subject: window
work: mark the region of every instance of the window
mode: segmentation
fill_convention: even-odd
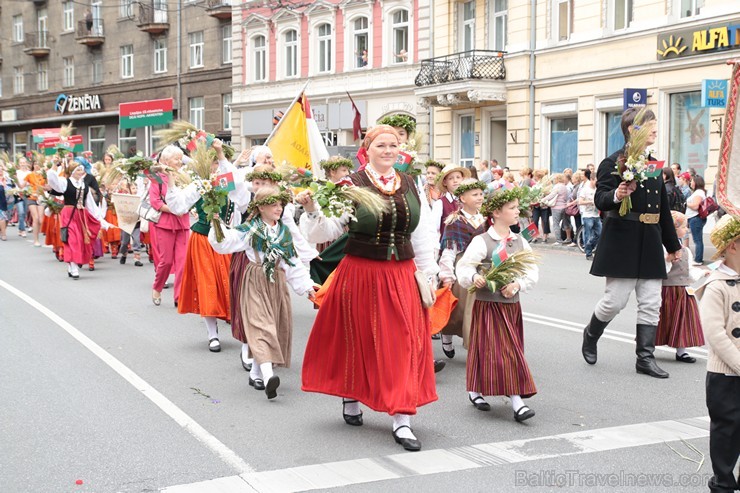
[[[475,48],[475,0],[471,0],[463,3],[458,4],[458,16],[460,24],[460,29],[459,48],[462,52],[474,50]]]
[[[577,165],[578,123],[577,117],[550,118],[550,171],[553,173],[560,173],[566,168],[576,169]]]
[[[227,64],[232,63],[232,27],[230,23],[222,27],[222,63]]]
[[[674,94],[670,96],[670,140],[669,162],[677,162],[681,164],[683,170],[693,169],[699,174],[703,176],[707,166],[708,159],[710,119],[709,110],[701,107],[701,91]]]
[[[612,0],[612,26],[613,30],[619,30],[627,28],[632,20],[632,0]]]
[[[332,51],[331,26],[327,22],[318,26],[317,30],[318,48],[318,73],[324,73],[332,71]]]
[[[41,61],[37,63],[37,91],[44,91],[48,90],[48,61]]]
[[[62,18],[63,28],[62,26],[63,31],[74,31],[74,5],[72,1],[66,1],[62,3],[62,7],[63,19]]]
[[[353,48],[354,68],[360,68],[368,66],[369,52],[369,23],[367,17],[361,17],[353,21]]]
[[[407,62],[409,58],[408,53],[409,47],[408,43],[409,39],[409,15],[407,10],[399,10],[392,14],[392,50],[391,63],[403,63]]]
[[[475,119],[474,115],[461,115],[459,118],[459,132],[460,154],[459,164],[466,167],[471,167],[474,163],[474,156],[475,152],[474,141],[474,129]]]
[[[506,46],[507,40],[508,7],[507,0],[493,0],[491,10],[493,18],[492,27],[492,31],[490,34],[490,46],[492,50],[500,51],[504,51]]]
[[[121,78],[130,78],[134,76],[134,58],[133,45],[125,45],[120,47],[121,59]]]
[[[119,139],[118,146],[122,153],[127,157],[133,157],[136,153],[136,139],[137,135],[136,130],[138,129],[119,129]]]
[[[14,155],[19,153],[25,155],[27,148],[27,143],[28,133],[24,131],[22,132],[17,132],[13,133],[13,151]]]
[[[254,47],[253,52],[253,64],[254,81],[262,81],[266,80],[266,40],[265,36],[260,35],[253,38],[253,43]]]
[[[105,131],[106,127],[103,124],[98,126],[90,126],[88,129],[88,139],[90,152],[92,151],[94,159],[102,159],[106,147],[105,144]]]
[[[606,120],[606,155],[609,156],[621,149],[624,145],[625,141],[621,128],[621,112],[609,112],[605,114]]]
[[[190,52],[190,68],[196,68],[203,67],[204,36],[203,31],[199,31],[189,34]]]
[[[700,10],[704,5],[704,0],[676,0],[679,4],[678,8],[679,10],[679,17],[683,18],[695,16],[699,14]]]
[[[13,89],[13,94],[22,94],[24,91],[24,74],[22,65],[14,68]]]
[[[168,23],[168,11],[167,0],[153,0],[153,19],[155,23]]]
[[[153,151],[157,151],[163,147],[160,143],[162,138],[157,135],[157,131],[166,129],[170,126],[166,125],[154,125],[150,126],[149,137],[150,135],[150,146],[149,148]]]
[[[204,97],[194,97],[188,99],[189,105],[189,120],[195,127],[199,129],[203,129],[204,119]]]
[[[63,76],[62,87],[70,87],[74,86],[74,57],[63,57]]]
[[[23,20],[22,15],[17,15],[12,17],[13,25],[13,42],[24,42],[24,35]]]
[[[568,40],[571,33],[571,0],[553,0],[553,13],[552,17],[553,21],[553,36],[556,41]]]
[[[231,130],[232,127],[231,122],[231,112],[232,94],[228,93],[223,95],[222,100],[223,98],[223,130]]]
[[[133,17],[133,0],[120,0],[119,7],[119,17],[125,18],[129,18]]]
[[[159,38],[154,40],[154,73],[158,74],[167,72],[167,45],[166,38]]]
[[[285,53],[285,77],[294,77],[298,75],[298,45],[297,30],[289,30],[284,33]]]
[[[102,56],[98,54],[93,56],[91,63],[92,67],[91,74],[93,84],[99,84],[103,82],[103,63]]]

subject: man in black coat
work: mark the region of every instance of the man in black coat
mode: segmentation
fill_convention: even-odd
[[[606,277],[606,286],[604,295],[595,308],[589,324],[584,328],[582,354],[587,363],[594,365],[597,360],[597,341],[610,321],[626,306],[631,292],[635,291],[638,304],[636,335],[637,372],[659,378],[668,378],[669,374],[657,366],[654,356],[655,340],[661,303],[662,280],[666,278],[665,262],[680,259],[680,246],[673,223],[668,198],[661,174],[638,185],[635,181],[625,182],[616,174],[617,164],[626,152],[622,149],[602,161],[597,172],[597,188],[594,199],[595,204],[606,216],[595,259],[591,268],[591,275]],[[655,115],[652,111],[629,108],[622,115],[621,128],[628,143],[637,116],[639,125],[649,125],[652,129],[646,146],[653,144],[657,136]],[[619,211],[622,201],[631,196],[632,208],[626,216],[620,216]],[[664,259],[663,244],[668,252],[668,257]]]

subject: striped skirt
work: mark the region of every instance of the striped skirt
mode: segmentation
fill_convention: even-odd
[[[524,355],[523,344],[523,321],[520,303],[499,303],[476,300],[473,305],[470,335],[470,344],[467,360],[467,390],[489,396],[500,395],[519,395],[523,397],[530,397],[538,392]]]
[[[247,343],[247,339],[244,325],[241,314],[241,302],[243,281],[246,267],[249,262],[247,255],[243,250],[232,254],[229,272],[230,300],[230,311],[232,336],[236,339],[243,343]]]
[[[660,313],[660,319],[656,335],[655,346],[664,345],[675,348],[680,347],[684,348],[701,346],[705,345],[697,301],[694,296],[688,294],[684,286],[662,286],[662,301]]]

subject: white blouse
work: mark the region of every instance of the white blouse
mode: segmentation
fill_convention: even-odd
[[[79,181],[72,178],[62,178],[56,173],[50,170],[47,174],[47,179],[49,184],[54,191],[62,194],[66,191],[69,184],[78,189],[85,189],[84,179]],[[104,220],[106,208],[98,205],[95,201],[93,194],[88,192],[85,202],[85,209],[96,219],[100,222],[103,229],[108,230],[112,225]],[[102,206],[104,201],[100,201]]]

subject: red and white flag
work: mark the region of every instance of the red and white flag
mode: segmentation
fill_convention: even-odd
[[[736,216],[740,216],[740,114],[740,66],[740,60],[732,60],[727,63],[732,64],[733,68],[725,118],[725,127],[721,143],[718,170],[716,195],[719,203],[727,212]]]

